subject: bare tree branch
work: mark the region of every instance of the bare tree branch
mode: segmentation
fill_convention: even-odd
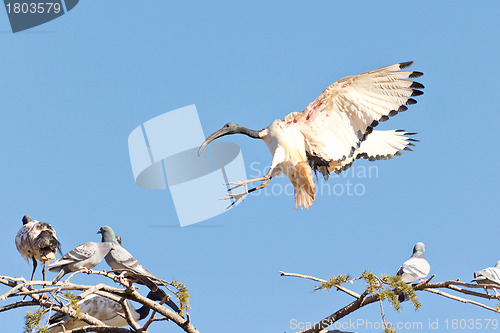
[[[154,309],[150,317],[142,329],[146,331],[149,327],[154,321],[169,320],[168,318],[155,318],[155,316],[157,313],[156,309],[155,311]],[[168,299],[169,297],[167,294],[159,304],[161,305],[165,303]]]
[[[136,331],[140,329],[140,327],[136,321],[132,318],[132,315],[128,306],[125,298],[122,298],[119,303],[121,303],[123,309],[125,314],[125,319],[126,319],[128,324]]]
[[[130,329],[115,327],[102,327],[90,326],[87,326],[72,330],[66,330],[65,333],[84,333],[88,332],[105,333],[131,333]]]
[[[39,306],[54,311],[69,315],[90,325],[80,328],[66,331],[75,333],[92,332],[121,333],[130,332],[129,328],[111,327],[94,317],[76,310],[71,306],[64,305],[59,298],[67,299],[62,293],[72,291],[81,291],[81,297],[85,297],[91,294],[99,295],[108,298],[121,304],[123,309],[123,316],[134,331],[146,333],[150,323],[162,321],[171,321],[189,333],[199,333],[191,323],[188,315],[186,319],[162,305],[164,301],[160,304],[138,293],[133,283],[127,279],[117,279],[115,275],[104,271],[91,271],[90,274],[101,275],[121,284],[124,288],[111,287],[103,283],[95,285],[84,285],[74,284],[69,281],[72,275],[68,278],[55,284],[50,281],[28,281],[23,278],[15,278],[7,276],[0,276],[0,283],[11,288],[1,295],[0,301],[9,299],[13,297],[31,297],[30,301],[19,301],[0,307],[0,312],[7,311],[16,308],[28,306]],[[148,320],[148,327],[141,327],[134,319],[126,300],[134,301],[153,309],[153,316]],[[154,318],[154,314],[160,314],[160,318]]]
[[[29,306],[38,305],[38,302],[34,301],[21,301],[0,307],[0,312],[7,311],[16,308],[25,306]]]
[[[454,300],[475,305],[489,310],[495,312],[499,312],[497,309],[490,307],[478,302],[471,300],[452,295],[439,290],[431,289],[425,288],[427,289],[423,289],[423,290],[440,295]]]
[[[387,280],[377,278],[378,283],[381,288],[377,287],[375,291],[368,292],[369,287],[360,295],[349,289],[334,283],[333,287],[356,298],[356,300],[316,323],[313,327],[301,331],[298,333],[318,333],[344,317],[366,305],[379,301],[380,303],[382,319],[386,329],[390,328],[386,322],[382,304],[382,300],[389,297],[393,298],[390,293],[397,295],[402,289],[394,289],[389,285],[390,289],[383,288],[382,283],[387,284]],[[500,312],[499,308],[494,308],[473,300],[467,299],[449,294],[438,289],[446,288],[463,294],[486,299],[496,299],[500,300],[500,296],[490,295],[477,292],[465,288],[475,289],[476,288],[492,288],[496,286],[492,285],[478,285],[464,282],[457,280],[452,280],[440,282],[430,283],[434,275],[422,282],[411,285],[409,286],[415,291],[422,291],[422,290],[446,297],[453,300],[471,304],[495,312]],[[304,278],[323,283],[328,281],[311,276],[293,273],[280,272],[281,276],[288,276]],[[408,288],[396,284],[394,288]],[[349,281],[353,281],[361,278],[357,278]]]

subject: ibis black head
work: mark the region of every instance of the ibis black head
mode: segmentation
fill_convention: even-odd
[[[259,131],[251,130],[237,124],[233,122],[228,122],[230,123],[225,124],[221,129],[212,134],[204,141],[200,147],[198,152],[198,156],[200,156],[205,147],[211,142],[216,139],[223,136],[231,134],[241,133],[253,138],[259,138]]]
[[[32,219],[30,215],[25,215],[22,219],[23,225],[24,225],[32,221]]]

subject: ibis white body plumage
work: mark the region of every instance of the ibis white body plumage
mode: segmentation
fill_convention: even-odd
[[[33,261],[33,271],[30,279],[33,280],[34,275],[37,265],[37,260],[42,262],[43,278],[45,281],[47,264],[52,260],[56,260],[55,252],[60,251],[60,243],[57,238],[55,230],[48,224],[44,222],[40,222],[36,220],[32,220],[28,214],[23,217],[23,225],[17,234],[15,241],[16,247],[20,254],[28,263],[30,259]]]

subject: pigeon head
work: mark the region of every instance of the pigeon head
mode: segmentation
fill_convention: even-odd
[[[101,227],[97,233],[97,234],[101,234],[102,236],[101,242],[111,242],[116,244],[120,244],[119,243],[114,232],[111,227],[107,226],[102,226],[104,227]]]
[[[32,219],[30,215],[25,215],[22,219],[23,225],[24,225],[32,221]]]
[[[425,247],[424,243],[420,242],[418,242],[414,247],[413,252],[413,256],[416,257],[425,257]]]
[[[499,262],[498,260],[495,267],[500,269],[500,259]]]

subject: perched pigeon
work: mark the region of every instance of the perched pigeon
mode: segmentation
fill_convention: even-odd
[[[30,215],[25,215],[22,220],[23,224],[16,237],[15,241],[17,249],[25,260],[29,262],[30,258],[33,262],[33,271],[30,279],[33,280],[34,275],[37,265],[37,260],[41,260],[43,267],[42,272],[44,281],[46,277],[46,266],[50,260],[56,261],[55,255],[57,251],[61,252],[60,247],[60,243],[57,238],[55,231],[49,224],[35,220],[32,220]]]
[[[401,276],[402,281],[406,283],[411,283],[424,278],[429,274],[430,270],[430,266],[425,257],[425,245],[419,241],[414,247],[412,256],[406,261],[403,264],[399,269],[396,274],[397,276]],[[405,293],[401,292],[398,297],[400,302],[405,301],[409,299],[409,295]]]
[[[93,317],[101,321],[108,326],[119,327],[127,326],[128,324],[125,318],[117,313],[123,313],[122,305],[108,298],[96,294],[92,294],[77,303],[80,307],[80,311]],[[55,313],[49,320],[50,327],[49,332],[52,333],[64,332],[64,330],[70,330],[90,325],[82,321],[71,317],[67,314],[59,313]],[[130,310],[132,317],[135,321],[141,320],[148,316],[150,308],[145,305],[137,309],[134,308],[130,300],[127,300],[127,305]],[[147,296],[150,299],[156,301],[160,301],[164,298],[157,293],[151,291]]]
[[[78,246],[74,249],[67,253],[60,259],[48,267],[50,271],[60,271],[52,282],[55,283],[61,279],[65,274],[81,270],[86,271],[94,267],[102,261],[103,259],[115,245],[114,243],[107,242],[105,243],[87,242]]]
[[[154,292],[158,292],[162,294],[162,296],[166,296],[165,292],[159,288],[159,285],[166,285],[167,282],[155,276],[146,269],[124,248],[120,245],[114,232],[110,226],[102,226],[97,233],[102,235],[102,243],[113,243],[115,246],[111,248],[109,252],[105,257],[105,259],[109,266],[123,277],[129,277],[135,280],[139,283],[145,285]],[[166,303],[168,305],[175,311],[179,313],[180,310],[172,300],[168,299]]]
[[[491,267],[478,271],[474,271],[474,279],[471,281],[475,281],[479,284],[486,284],[495,285],[500,288],[500,259],[495,267]],[[500,295],[495,288],[492,288],[497,296]],[[489,294],[487,288],[484,288],[487,294]]]

